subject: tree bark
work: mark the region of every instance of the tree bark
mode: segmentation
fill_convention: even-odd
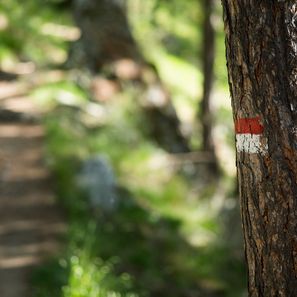
[[[224,18],[226,38],[226,48],[228,72],[236,134],[237,164],[240,192],[241,208],[249,282],[249,296],[256,297],[292,297],[297,296],[297,98],[297,2],[292,0],[284,1],[260,0],[222,0],[224,11]]]

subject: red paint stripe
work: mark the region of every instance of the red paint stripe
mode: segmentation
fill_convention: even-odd
[[[243,134],[247,133],[252,134],[262,134],[264,130],[264,128],[262,124],[260,122],[260,117],[255,117],[253,118],[245,118],[237,119],[235,122],[235,132],[238,134]]]

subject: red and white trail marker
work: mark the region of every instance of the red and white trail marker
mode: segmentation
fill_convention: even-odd
[[[263,137],[264,128],[260,121],[260,117],[256,117],[252,118],[243,118],[235,120],[236,143],[237,152],[244,152],[253,154],[258,153],[263,154],[267,153],[268,147],[266,141]]]

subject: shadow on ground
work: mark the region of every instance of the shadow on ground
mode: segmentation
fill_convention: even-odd
[[[29,285],[30,274],[33,268],[41,264],[45,258],[57,252],[60,245],[62,236],[65,232],[65,225],[62,214],[56,205],[51,185],[51,179],[44,163],[43,156],[43,129],[39,124],[23,122],[20,117],[12,117],[8,120],[6,112],[0,114],[0,297],[10,297],[31,296]],[[5,96],[1,96],[0,108],[9,103]],[[22,101],[26,107],[28,99],[23,97]],[[10,114],[17,115],[14,110]],[[22,108],[19,104],[18,113]],[[2,119],[1,114],[6,114]]]

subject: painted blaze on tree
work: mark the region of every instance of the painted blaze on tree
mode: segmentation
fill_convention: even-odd
[[[226,50],[229,81],[236,132],[237,163],[240,192],[242,218],[249,282],[249,296],[257,296],[272,297],[276,296],[297,297],[297,1],[249,0],[222,0],[226,38]]]

